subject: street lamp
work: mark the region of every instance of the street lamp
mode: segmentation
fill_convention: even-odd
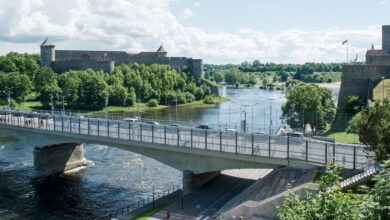
[[[11,92],[12,87],[6,87],[4,91],[3,91],[7,96],[7,104],[6,111],[10,111],[11,110],[10,106],[11,94],[14,92]]]

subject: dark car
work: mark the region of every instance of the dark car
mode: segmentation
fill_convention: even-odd
[[[213,129],[207,124],[202,124],[198,126],[195,128],[204,129]]]

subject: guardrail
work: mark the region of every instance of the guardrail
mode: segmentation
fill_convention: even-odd
[[[153,208],[163,203],[167,203],[175,201],[183,196],[182,193],[182,189],[178,186],[174,186],[171,191],[170,189],[169,189],[165,191],[161,192],[154,193],[146,199],[143,199],[126,206],[113,211],[94,219],[97,220],[106,220],[114,218],[118,216],[129,214],[136,212],[141,209]],[[146,211],[148,210],[144,210],[142,211]]]
[[[235,132],[229,131],[200,129],[181,126],[173,126],[138,122],[132,123],[119,120],[112,120],[97,118],[87,118],[26,112],[4,111],[0,111],[0,123],[15,126],[79,134],[105,137],[109,138],[122,139],[134,142],[144,142],[154,144],[161,144],[179,147],[193,148],[237,154],[242,154],[263,157],[282,158],[291,161],[296,161],[304,163],[313,163],[321,165],[325,165],[333,161],[343,167],[353,169],[367,169],[373,165],[372,152],[366,153],[363,145],[355,145],[325,142],[307,139],[282,136],[272,136],[265,134]]]

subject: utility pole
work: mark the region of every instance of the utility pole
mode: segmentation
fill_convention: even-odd
[[[178,96],[176,92],[176,101],[175,99],[176,103],[175,108],[175,112],[176,122],[178,122]]]
[[[270,110],[270,118],[269,131],[269,135],[271,135],[272,125],[272,101],[271,99]]]
[[[228,110],[229,108],[228,112],[229,114],[228,117],[228,121],[229,127],[230,129],[230,104]]]

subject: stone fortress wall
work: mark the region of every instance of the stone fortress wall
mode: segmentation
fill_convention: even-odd
[[[70,70],[84,70],[90,68],[96,70],[102,70],[110,73],[114,70],[114,66],[116,65],[132,63],[148,64],[164,64],[169,65],[176,69],[182,69],[187,68],[196,81],[199,82],[204,78],[203,68],[203,63],[202,59],[195,59],[184,57],[168,57],[166,51],[161,45],[156,52],[147,52],[133,53],[133,54],[122,51],[97,51],[75,50],[55,50],[55,45],[50,43],[46,40],[41,45],[41,66],[46,66],[51,67],[54,71],[63,72]]]
[[[373,101],[373,90],[377,84],[381,81],[382,77],[386,78],[390,78],[390,25],[383,25],[382,28],[382,50],[377,50],[372,47],[371,50],[367,50],[366,56],[366,60],[365,64],[348,64],[344,65],[342,71],[341,84],[339,96],[338,101],[338,111],[343,111],[345,105],[345,101],[348,96],[358,96],[362,103],[366,104],[370,101]]]

